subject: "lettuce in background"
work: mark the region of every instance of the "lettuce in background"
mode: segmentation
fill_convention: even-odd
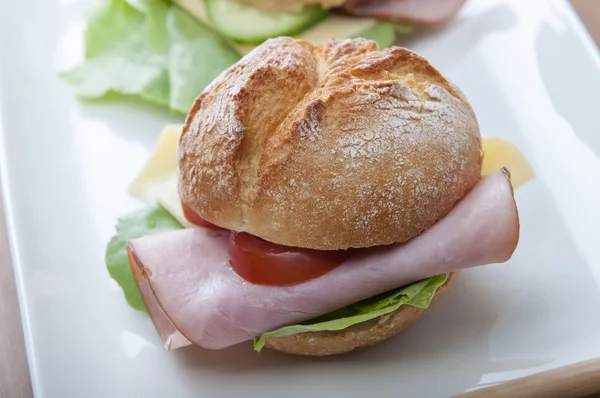
[[[86,99],[100,99],[111,93],[134,96],[185,115],[195,99],[214,78],[241,58],[240,53],[230,42],[177,6],[166,0],[91,0],[85,35],[85,56],[83,61],[71,69],[60,73],[61,77],[69,83],[77,96]],[[383,48],[392,46],[398,26],[388,22],[379,22],[356,36],[374,40]]]
[[[61,74],[80,98],[99,99],[112,92],[127,95],[133,95],[183,114],[187,113],[193,101],[219,73],[239,60],[240,56],[225,40],[190,17],[176,6],[163,0],[96,0],[89,14],[85,37],[85,59],[77,66]]]
[[[187,113],[195,99],[211,81],[227,68],[235,63],[240,59],[240,55],[210,30],[180,8],[173,6],[167,20],[167,27],[170,41],[168,63],[168,74],[171,87],[170,94],[170,108]]]

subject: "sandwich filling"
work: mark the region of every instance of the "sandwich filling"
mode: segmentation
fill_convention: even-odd
[[[183,213],[189,222],[198,227],[206,228],[210,230],[229,232],[228,250],[230,266],[238,275],[250,283],[280,286],[292,285],[314,279],[332,270],[342,263],[351,253],[347,250],[316,250],[286,246],[266,241],[246,232],[230,231],[215,225],[203,219],[182,201]]]
[[[449,214],[425,232],[405,243],[350,252],[340,265],[317,277],[303,282],[284,286],[249,283],[238,275],[230,264],[230,233],[206,228],[192,228],[130,240],[127,249],[129,253],[135,278],[144,301],[159,333],[168,347],[191,343],[209,349],[221,349],[256,337],[285,326],[298,324],[394,289],[435,276],[470,267],[507,261],[517,246],[519,231],[518,214],[508,173],[502,170],[483,178],[454,208]]]

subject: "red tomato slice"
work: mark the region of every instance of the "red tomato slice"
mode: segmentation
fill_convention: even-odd
[[[215,230],[227,231],[227,229],[218,226],[207,221],[202,218],[193,210],[185,203],[181,201],[184,217],[191,223],[197,226]]]
[[[244,232],[239,233],[231,231],[229,242],[229,251],[230,263],[234,271],[241,277],[247,281],[254,284],[284,286],[297,284],[311,280],[323,275],[334,269],[347,258],[348,252],[343,250],[331,251],[314,250],[284,246],[268,242]]]

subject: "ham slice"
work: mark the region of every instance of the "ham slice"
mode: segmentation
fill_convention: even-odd
[[[466,0],[347,0],[342,8],[345,12],[356,16],[376,18],[400,22],[406,21],[427,24],[435,24],[445,22],[457,13]]]
[[[149,315],[157,331],[167,350],[170,350],[189,345],[191,344],[177,329],[172,323],[154,297],[148,280],[143,273],[144,271],[143,267],[132,266],[132,271],[142,297]],[[129,258],[130,264],[135,264],[136,260],[130,251]]]
[[[188,229],[150,236],[130,241],[129,245],[134,273],[159,333],[167,345],[179,333],[192,343],[208,349],[219,349],[252,339],[256,336],[282,326],[301,322],[384,292],[427,277],[475,266],[507,261],[517,246],[519,235],[518,215],[508,174],[503,170],[484,177],[473,190],[464,197],[447,216],[422,234],[406,243],[358,251],[333,271],[309,282],[285,287],[253,285],[244,281],[231,270],[228,264],[227,233],[203,229]]]

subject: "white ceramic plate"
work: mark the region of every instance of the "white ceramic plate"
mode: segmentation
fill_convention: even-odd
[[[376,392],[380,396],[442,397],[478,388],[600,355],[600,118],[600,66],[598,54],[570,6],[562,0],[470,0],[458,19],[444,31],[429,33],[403,43],[426,56],[461,87],[476,109],[484,134],[507,137],[519,145],[534,167],[538,178],[516,192],[522,219],[522,239],[511,262],[465,271],[453,290],[408,332],[372,349],[334,358],[317,359],[290,357],[268,352],[254,354],[250,343],[215,353],[194,348],[165,353],[148,318],[128,307],[117,284],[110,279],[104,265],[104,246],[112,233],[116,217],[139,206],[126,192],[126,185],[143,164],[164,123],[175,120],[162,111],[124,103],[82,103],[75,100],[67,86],[55,76],[56,64],[72,56],[81,36],[83,3],[77,0],[5,1],[0,14],[0,152],[4,196],[34,389],[36,397],[247,397],[368,396]]]

